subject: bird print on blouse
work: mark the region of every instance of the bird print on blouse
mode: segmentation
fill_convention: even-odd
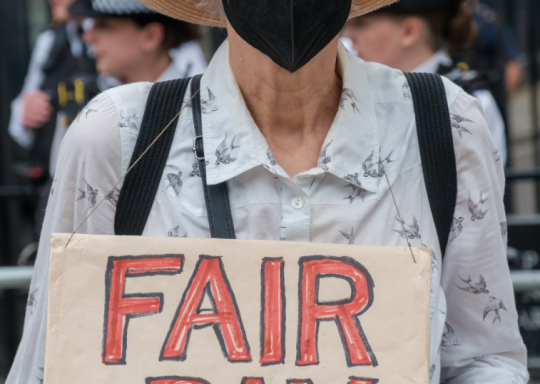
[[[454,284],[457,288],[463,291],[474,294],[489,294],[489,290],[487,288],[487,284],[483,276],[479,274],[479,281],[474,283],[469,275],[468,279],[464,279],[459,276],[458,277],[466,286],[461,286]]]
[[[504,222],[500,222],[499,224],[501,232],[501,235],[504,239],[507,235],[508,231],[508,226],[506,221],[502,221]]]
[[[332,144],[333,140],[331,141],[325,145],[323,147],[320,153],[318,162],[318,166],[327,172],[329,169],[327,165],[328,164],[332,161],[331,156],[328,156],[327,151],[331,144]]]
[[[413,223],[412,225],[408,225],[409,229],[406,228],[407,225],[405,221],[400,219],[399,217],[396,217],[396,220],[400,223],[402,227],[398,230],[393,230],[396,232],[400,234],[400,236],[406,239],[421,239],[420,229],[417,220],[415,216],[413,216]]]
[[[207,114],[209,114],[218,110],[219,110],[219,105],[218,107],[216,98],[209,88],[207,87],[208,94],[209,98],[208,100],[201,100],[201,107],[202,113]]]
[[[36,306],[38,302],[38,301],[36,298],[36,294],[38,290],[39,289],[36,289],[29,293],[27,304],[27,307],[30,308],[30,313],[33,314],[33,310]]]
[[[273,153],[273,152],[270,147],[269,147],[267,151],[267,156],[269,161],[272,166],[276,166],[277,164],[276,159],[275,161],[275,157]]]
[[[451,114],[452,126],[453,128],[457,129],[460,138],[463,138],[462,134],[464,132],[469,134],[472,135],[472,132],[463,126],[462,123],[467,122],[473,123],[475,122],[471,120],[460,116],[459,115]]]
[[[176,227],[168,231],[168,237],[181,237],[186,238],[187,236],[187,232],[182,236],[180,236],[180,226],[176,226]]]
[[[195,161],[192,165],[193,170],[192,171],[190,174],[190,177],[202,177],[200,167],[200,161]],[[205,165],[209,165],[210,162],[209,161],[205,161]]]
[[[482,205],[489,199],[483,199],[483,193],[481,190],[480,194],[480,198],[477,204],[472,200],[470,192],[469,191],[468,205],[468,209],[471,215],[471,219],[473,222],[477,220],[483,220],[486,215],[488,211],[486,208],[486,210],[482,210]]]
[[[181,178],[181,177],[183,173],[181,171],[177,173],[169,173],[168,172],[167,177],[169,184],[166,188],[166,190],[170,188],[172,188],[174,192],[174,195],[177,196],[179,195],[183,184]]]
[[[519,379],[519,377],[515,375],[514,375],[511,380],[510,384],[518,384],[522,383],[521,379]]]
[[[192,103],[192,99],[190,98],[184,98],[183,103],[183,107],[186,108],[191,108],[192,104],[190,103]]]
[[[433,363],[430,369],[430,380],[432,379],[436,368],[436,365],[434,364]]]
[[[131,121],[135,121],[139,118],[135,115],[137,114],[133,114],[128,116],[124,116],[121,114],[120,113],[119,123],[119,127],[122,128],[128,128]]]
[[[462,344],[458,339],[453,328],[447,323],[445,323],[445,327],[442,338],[441,346],[446,348],[450,348],[455,347],[463,345]]]
[[[215,163],[216,166],[220,164],[230,164],[238,159],[232,156],[232,151],[241,147],[234,144],[236,138],[236,134],[233,138],[230,144],[227,144],[227,135],[225,135],[225,138],[220,144],[216,150],[215,154],[217,159]]]
[[[456,239],[462,232],[463,231],[463,227],[462,222],[463,224],[464,218],[462,217],[457,218],[459,219],[453,218],[453,220],[449,236],[449,243]]]
[[[364,201],[368,191],[361,187],[361,183],[358,178],[360,174],[356,173],[354,175],[350,174],[345,176],[344,179],[349,182],[344,188],[352,188],[352,193],[348,196],[343,198],[349,200],[351,205],[359,196],[363,202]]]
[[[118,200],[120,195],[120,190],[116,187],[105,196],[105,200],[109,202],[113,207],[117,207]]]
[[[405,101],[410,101],[412,100],[412,96],[410,86],[408,82],[405,82],[403,86],[403,96]]]
[[[498,150],[494,150],[496,151],[492,154],[495,160],[495,162],[499,162],[501,159],[500,154],[499,156],[499,152]]]
[[[484,322],[487,316],[488,316],[491,311],[495,314],[492,324],[493,324],[498,320],[502,323],[499,310],[503,310],[508,311],[505,307],[501,299],[495,298],[497,297],[490,296],[489,300],[484,310],[483,318]]]
[[[87,119],[90,114],[93,113],[98,112],[98,110],[94,109],[93,109],[90,107],[98,101],[95,99],[93,99],[87,104],[79,114],[77,118],[77,122],[78,124],[80,119],[84,114],[85,119]]]
[[[50,195],[52,196],[54,195],[55,185],[57,181],[57,179],[55,179],[52,181]]]
[[[41,377],[36,377],[36,379],[40,382],[38,383],[43,384],[44,380],[43,374],[44,372],[44,367],[40,367],[38,368],[41,372],[41,374],[39,374],[43,377],[39,378]]]
[[[342,231],[341,230],[339,231],[344,238],[348,240],[348,244],[351,245],[355,244],[354,241],[355,241],[354,230],[351,226],[351,233],[349,234]]]
[[[473,360],[478,361],[483,361],[487,359],[487,358],[495,360],[499,360],[499,356],[495,355],[492,355],[486,354],[484,355],[478,356],[473,358]]]
[[[357,100],[355,96],[353,91],[349,88],[343,88],[342,95],[340,102],[340,106],[344,111],[345,109],[345,102],[349,101],[353,110],[353,111],[357,112],[356,111],[360,112],[355,102]]]
[[[385,170],[384,163],[389,164],[396,161],[391,159],[393,152],[392,150],[389,155],[383,160],[379,158],[378,160],[374,159],[374,149],[371,154],[364,162],[362,166],[364,171],[364,177],[368,177],[379,178],[384,176]]]
[[[91,209],[96,205],[97,201],[97,196],[99,193],[98,189],[93,189],[89,183],[84,179],[83,180],[86,185],[86,191],[82,190],[78,188],[78,189],[81,194],[77,199],[76,201],[80,201],[81,200],[86,199],[87,203],[87,210]]]

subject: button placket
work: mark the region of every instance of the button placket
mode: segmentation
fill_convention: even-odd
[[[310,241],[311,212],[309,198],[303,193],[302,189],[291,181],[285,181],[282,186],[281,194],[282,210],[281,239],[289,241]]]

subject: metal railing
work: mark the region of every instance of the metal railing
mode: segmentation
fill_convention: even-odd
[[[0,289],[19,289],[27,287],[30,283],[33,273],[34,267],[30,266],[19,266],[15,267],[4,267],[0,268]]]
[[[0,268],[0,289],[24,289],[30,284],[34,268],[31,266],[21,266],[17,267],[6,267]],[[540,270],[532,270],[530,271],[511,271],[511,277],[515,292],[518,293],[540,288]]]

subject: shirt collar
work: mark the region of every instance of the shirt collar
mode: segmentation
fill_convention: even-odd
[[[172,60],[170,65],[169,66],[160,76],[156,81],[157,82],[167,81],[176,79],[184,77],[183,76],[183,74],[180,69],[176,64],[174,60]]]
[[[214,185],[228,180],[257,166],[262,166],[275,173],[286,175],[275,161],[267,143],[251,116],[231,69],[229,62],[229,47],[227,39],[216,53],[201,81],[201,93],[203,136],[205,155],[207,162],[207,181],[209,185]],[[351,56],[340,42],[338,50],[338,60],[343,80],[343,93],[340,106],[320,153],[319,166],[307,172],[316,175],[328,172],[349,182],[360,183],[362,188],[370,192],[377,191],[377,178],[372,177],[363,168],[364,162],[373,167],[374,159],[379,159],[379,131],[368,80],[362,66],[364,62]]]
[[[444,50],[439,50],[429,59],[416,68],[413,72],[433,73],[437,73],[440,65],[450,66],[453,64],[452,60],[448,54]]]
[[[97,84],[100,91],[105,91],[112,88],[122,85],[120,81],[112,76],[105,73],[99,73],[97,80]],[[166,81],[176,79],[182,77],[180,69],[175,65],[174,60],[169,66],[160,76],[155,82],[159,82]]]

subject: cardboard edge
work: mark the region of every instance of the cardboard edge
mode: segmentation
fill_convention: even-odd
[[[62,249],[68,241],[70,234],[59,234],[53,233],[50,237],[48,282],[47,303],[47,313],[46,317],[47,325],[47,329],[46,340],[50,341],[45,343],[44,380],[46,382],[50,367],[49,360],[50,356],[49,350],[53,348],[52,343],[53,338],[49,337],[49,333],[55,331],[48,326],[51,324],[58,323],[58,318],[59,314],[53,318],[52,309],[60,305],[58,301],[59,296],[57,293],[61,285],[61,272],[63,263],[63,259],[55,254],[56,252]]]

